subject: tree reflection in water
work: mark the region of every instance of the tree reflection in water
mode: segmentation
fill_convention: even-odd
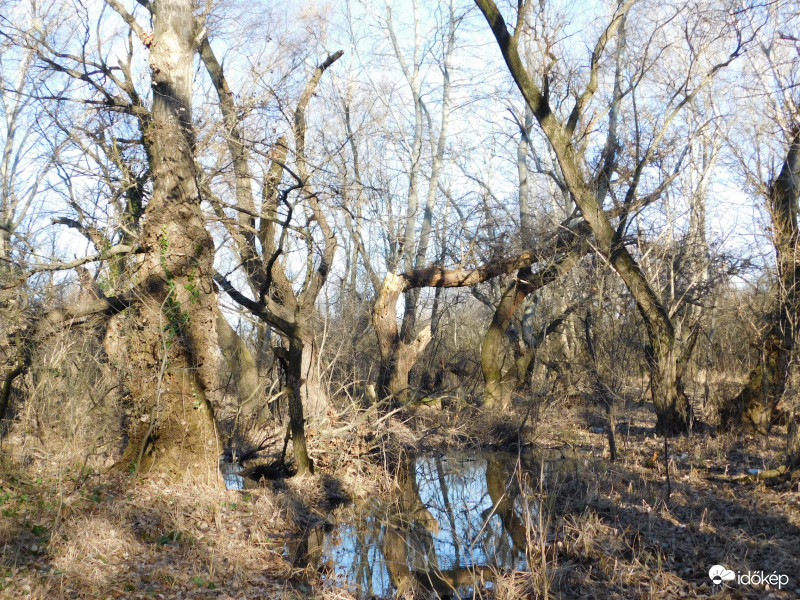
[[[341,525],[332,532],[310,542],[319,549],[304,555],[305,560],[316,566],[324,563],[337,584],[357,589],[361,597],[378,597],[401,596],[417,590],[431,590],[443,597],[469,595],[483,587],[493,570],[527,570],[526,553],[526,523],[536,522],[538,506],[528,495],[521,493],[521,481],[540,476],[539,464],[530,464],[521,468],[517,456],[500,453],[452,453],[445,455],[426,455],[407,459],[399,465],[397,477],[397,495],[389,505],[373,506],[352,524]]]

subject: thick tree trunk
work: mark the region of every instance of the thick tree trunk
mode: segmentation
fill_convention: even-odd
[[[673,339],[671,344],[667,341],[660,347],[658,351],[648,355],[648,364],[651,375],[651,395],[657,416],[656,431],[662,434],[673,435],[687,432],[691,422],[691,407],[687,397],[678,386],[678,371]],[[652,334],[650,338],[652,343]]]
[[[397,325],[396,314],[396,306],[400,293],[406,289],[406,281],[403,277],[390,273],[387,275],[373,309],[373,324],[378,340],[381,359],[378,384],[380,398],[391,397],[397,402],[404,403],[408,400],[408,378],[411,369],[430,341],[431,337],[430,327],[424,328],[415,339],[408,343],[401,340]]]
[[[134,307],[138,317],[138,329],[129,336],[128,353],[131,365],[131,389],[138,404],[139,414],[130,431],[130,445],[124,457],[135,461],[137,468],[154,469],[177,476],[186,471],[216,476],[219,448],[212,408],[218,393],[217,370],[217,297],[212,283],[214,243],[205,227],[197,184],[191,110],[193,65],[196,32],[191,0],[157,0],[154,6],[155,28],[150,57],[153,93],[152,123],[146,132],[152,153],[153,193],[145,212],[141,241],[145,253],[137,273],[140,284],[140,298]]]
[[[773,325],[763,341],[762,357],[758,365],[751,373],[743,391],[720,408],[720,424],[723,429],[750,427],[761,432],[767,432],[773,423],[775,410],[786,390],[791,368],[796,368],[797,329],[800,322],[800,263],[798,259],[798,197],[800,193],[800,131],[795,131],[791,138],[787,154],[779,174],[769,187],[767,196],[772,222],[773,241],[776,251],[779,287],[779,309],[773,319]]]
[[[790,355],[793,342],[784,335],[780,323],[781,319],[777,318],[778,322],[771,329],[762,343],[757,366],[752,370],[744,387],[737,396],[724,402],[719,409],[720,429],[727,430],[747,428],[765,435],[772,427],[775,410],[784,393],[790,365]]]
[[[397,348],[392,361],[391,375],[386,383],[389,394],[401,403],[408,401],[409,383],[410,372],[430,342],[432,335],[430,327],[426,325],[418,334],[416,338],[409,343],[401,343]]]

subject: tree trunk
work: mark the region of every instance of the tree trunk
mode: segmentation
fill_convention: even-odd
[[[511,390],[506,384],[503,369],[504,342],[508,325],[516,310],[529,294],[547,285],[569,271],[580,259],[587,250],[582,236],[576,235],[564,254],[547,267],[534,274],[529,266],[518,271],[515,279],[503,295],[484,338],[481,350],[481,365],[484,377],[484,406],[490,407],[497,406],[505,409],[510,403]],[[559,326],[562,320],[558,320],[558,324],[553,326],[552,331]],[[543,339],[548,333],[549,326],[543,333]]]
[[[408,377],[411,369],[430,341],[431,337],[430,327],[424,328],[415,339],[408,343],[401,340],[397,325],[396,314],[396,305],[400,294],[406,287],[406,280],[402,277],[388,272],[373,310],[373,324],[378,340],[381,359],[378,383],[379,397],[392,397],[396,402],[405,403],[408,398]]]
[[[299,339],[290,338],[288,355],[287,384],[289,391],[289,398],[288,405],[294,456],[298,474],[313,473],[313,463],[309,457],[307,449],[304,428],[305,423],[301,393],[302,380],[303,344]]]
[[[318,348],[316,342],[311,334],[303,336],[303,345],[301,361],[301,399],[306,419],[311,422],[318,422],[325,419],[330,404],[321,377]]]
[[[306,444],[305,433],[305,419],[301,388],[302,388],[302,370],[304,345],[299,335],[289,338],[288,349],[279,347],[275,349],[278,358],[286,380],[289,420],[289,428],[293,444],[294,459],[298,474],[313,473],[313,462],[309,457]]]
[[[751,373],[743,390],[720,408],[720,426],[724,429],[749,427],[763,433],[767,432],[773,423],[775,410],[785,391],[796,353],[798,318],[800,311],[800,262],[798,258],[798,197],[800,193],[800,131],[794,131],[790,141],[788,152],[779,174],[768,188],[767,199],[772,221],[773,242],[775,247],[780,291],[778,312],[773,316],[773,324],[763,341],[763,358]]]
[[[511,389],[504,379],[503,364],[506,330],[511,319],[519,306],[532,290],[530,286],[525,284],[526,280],[532,276],[531,268],[525,268],[518,272],[515,280],[505,291],[496,309],[491,323],[485,335],[481,349],[481,365],[484,378],[484,389],[483,406],[488,407],[499,407],[504,410],[510,405]]]
[[[549,104],[548,95],[542,91],[525,68],[517,48],[519,28],[513,36],[509,33],[505,21],[493,0],[475,0],[492,30],[507,66],[518,87],[554,151],[566,185],[593,234],[599,251],[610,263],[628,288],[645,323],[652,351],[649,361],[651,370],[653,400],[657,411],[660,430],[670,432],[689,431],[689,409],[685,396],[678,396],[676,382],[668,380],[676,374],[674,355],[675,335],[672,323],[662,303],[624,244],[621,230],[616,232],[602,206],[603,194],[597,191],[597,186],[587,179],[581,167],[579,153],[571,140],[583,105],[594,92],[591,88],[579,100],[566,123],[560,123]],[[616,141],[613,132],[616,110],[612,103],[610,130],[603,170],[610,174],[615,164],[614,145]],[[619,12],[614,16],[601,41],[600,49],[624,22],[625,12]],[[633,179],[636,183],[646,162],[642,161],[637,165],[638,173]],[[627,194],[635,193],[635,182]]]
[[[247,345],[227,321],[222,313],[218,311],[217,322],[218,338],[220,350],[228,365],[236,388],[238,401],[236,406],[237,424],[243,417],[247,419],[250,415],[261,415],[266,408],[257,362]]]
[[[792,411],[787,429],[787,462],[792,467],[800,467],[800,410],[795,406]]]
[[[18,361],[13,368],[10,369],[3,379],[2,387],[0,391],[0,433],[3,432],[3,422],[6,418],[12,392],[12,386],[15,379],[25,371],[25,365],[24,361]]]
[[[191,110],[193,65],[196,32],[191,0],[157,0],[154,6],[155,28],[150,57],[153,93],[152,122],[146,132],[152,151],[153,193],[146,209],[141,239],[144,256],[137,273],[140,283],[140,298],[134,307],[139,320],[136,332],[131,332],[128,351],[132,369],[130,387],[138,404],[138,417],[134,420],[125,459],[135,461],[137,467],[151,468],[176,476],[186,471],[216,475],[219,449],[212,408],[219,390],[217,379],[217,297],[212,283],[214,243],[205,226],[197,183]]]
[[[656,426],[656,431],[662,434],[673,435],[688,432],[691,420],[691,407],[685,394],[678,387],[678,371],[673,339],[666,338],[658,347],[658,351],[648,352],[648,364],[651,376],[651,395],[657,417]],[[651,343],[658,340],[653,335],[650,335]]]

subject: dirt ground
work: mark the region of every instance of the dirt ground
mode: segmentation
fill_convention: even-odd
[[[66,460],[43,441],[39,445],[9,437],[3,442],[0,470],[0,598],[66,599],[71,598],[354,598],[352,592],[331,586],[319,573],[295,569],[284,559],[286,542],[304,529],[325,522],[329,507],[346,499],[356,502],[391,489],[391,480],[382,468],[388,455],[403,449],[452,445],[521,445],[525,451],[561,452],[574,458],[581,467],[548,482],[547,538],[533,574],[508,573],[493,587],[496,598],[657,598],[800,598],[800,481],[767,483],[750,474],[776,466],[785,441],[779,427],[768,438],[715,436],[713,430],[669,440],[665,462],[664,439],[654,436],[652,406],[631,401],[620,410],[617,428],[618,461],[609,462],[604,413],[583,402],[565,400],[539,408],[536,419],[524,405],[504,417],[485,415],[470,406],[443,411],[437,406],[420,407],[413,414],[400,412],[379,422],[367,414],[355,424],[343,421],[311,434],[310,447],[318,466],[317,476],[273,482],[240,491],[222,491],[216,481],[169,482],[145,477],[138,479],[93,461]],[[740,574],[759,572],[787,576],[790,582],[779,589],[733,581],[726,587],[713,587],[707,570],[716,563]],[[670,493],[667,498],[667,464]]]

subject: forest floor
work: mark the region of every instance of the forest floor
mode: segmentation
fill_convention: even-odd
[[[357,502],[392,490],[392,480],[382,467],[387,456],[400,450],[522,442],[523,448],[568,450],[581,458],[580,470],[549,484],[548,540],[544,553],[545,571],[530,575],[508,574],[494,586],[496,598],[543,597],[544,587],[556,598],[800,598],[800,482],[769,484],[749,475],[776,465],[785,439],[778,428],[768,437],[731,437],[704,433],[670,440],[665,462],[663,438],[654,436],[652,406],[631,401],[621,409],[617,431],[618,461],[609,462],[604,413],[576,399],[541,407],[535,420],[525,409],[499,420],[470,407],[447,410],[423,406],[412,415],[400,413],[381,421],[367,414],[356,423],[340,422],[310,435],[309,445],[317,463],[317,475],[274,482],[241,491],[219,490],[218,480],[169,482],[152,477],[137,478],[97,466],[94,461],[67,462],[41,439],[39,444],[10,436],[4,441],[0,470],[0,598],[161,598],[165,599],[354,598],[353,592],[327,584],[319,572],[294,568],[286,559],[285,544],[305,529],[325,522],[331,507],[347,499]],[[735,572],[786,575],[790,581],[780,589],[735,581],[722,588],[712,586],[707,569],[718,563]],[[666,464],[670,473],[670,493],[667,498]]]
[[[618,461],[609,462],[606,435],[596,433],[604,424],[604,413],[585,405],[545,412],[536,433],[537,443],[546,447],[567,444],[589,453],[594,459],[556,494],[572,506],[553,515],[553,523],[562,522],[565,544],[550,557],[550,577],[559,596],[575,598],[800,598],[800,482],[760,482],[755,474],[778,466],[785,449],[785,432],[777,428],[767,437],[747,437],[698,433],[669,440],[665,463],[664,439],[654,436],[652,405],[632,402],[622,409],[617,429]],[[730,583],[723,587],[713,587],[707,571],[714,565],[722,565],[736,573],[784,574],[790,580],[779,590],[774,586]],[[667,463],[671,480],[667,486]]]

